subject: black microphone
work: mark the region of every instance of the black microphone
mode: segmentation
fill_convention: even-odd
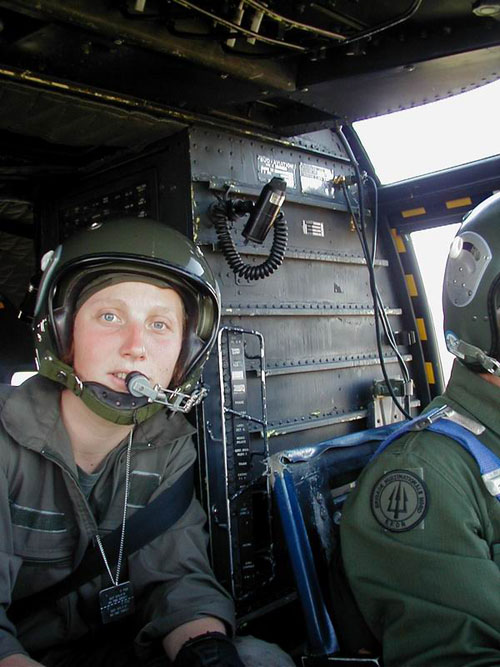
[[[286,181],[279,177],[273,177],[269,183],[265,185],[256,203],[251,212],[242,234],[247,241],[252,241],[256,243],[262,244],[275,221],[280,211],[281,206],[285,199]]]

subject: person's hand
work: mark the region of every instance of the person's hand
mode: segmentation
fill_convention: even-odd
[[[237,651],[230,638],[222,633],[216,632],[209,632],[189,640],[182,646],[174,662],[174,667],[244,667],[243,663],[239,657]]]

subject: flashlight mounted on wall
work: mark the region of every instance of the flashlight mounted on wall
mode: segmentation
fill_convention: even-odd
[[[231,268],[236,275],[252,281],[268,277],[282,264],[287,246],[288,236],[287,224],[281,211],[281,207],[285,199],[286,181],[279,177],[273,177],[263,188],[256,202],[230,199],[228,190],[223,197],[217,195],[217,201],[210,206],[209,214],[214,226],[223,255]],[[269,255],[265,261],[258,265],[247,264],[243,262],[232,238],[229,226],[229,222],[233,223],[245,214],[249,216],[242,233],[246,243],[251,242],[262,244],[270,230],[274,228],[274,239]]]

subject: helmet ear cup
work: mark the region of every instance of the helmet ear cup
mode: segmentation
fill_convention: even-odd
[[[170,384],[170,388],[174,389],[183,384],[189,374],[193,362],[203,350],[204,342],[196,334],[193,330],[187,330],[185,334],[181,351],[175,367],[174,373]]]
[[[214,322],[219,318],[215,310],[213,300],[201,295],[198,298],[199,303],[197,308],[198,312],[198,319],[196,329],[198,335],[200,339],[205,340],[209,339],[213,332]]]
[[[488,292],[487,302],[488,312],[488,317],[490,325],[491,339],[491,349],[487,352],[496,359],[500,361],[500,335],[499,331],[500,319],[500,272],[492,283]]]
[[[72,346],[72,333],[74,317],[68,307],[61,306],[53,310],[54,334],[59,358],[65,361],[69,361],[70,353]]]

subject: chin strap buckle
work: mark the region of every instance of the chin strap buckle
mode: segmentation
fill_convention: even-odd
[[[172,390],[163,388],[158,384],[153,386],[147,377],[140,372],[134,371],[127,375],[125,380],[128,390],[132,396],[139,397],[146,397],[149,403],[159,403],[169,408],[170,410],[185,413],[189,412],[194,406],[201,402],[208,392],[207,388],[203,386],[189,394],[184,393],[179,390]]]
[[[460,339],[451,331],[446,331],[445,338],[447,349],[454,355],[466,363],[480,365],[486,372],[500,377],[500,362],[487,354],[479,348]]]
[[[157,385],[159,391],[156,399],[150,399],[151,402],[157,402],[166,405],[170,410],[185,413],[189,412],[193,407],[201,402],[208,393],[208,389],[204,386],[199,389],[194,391],[191,395],[183,393],[178,390],[173,391],[168,389],[162,389]]]

